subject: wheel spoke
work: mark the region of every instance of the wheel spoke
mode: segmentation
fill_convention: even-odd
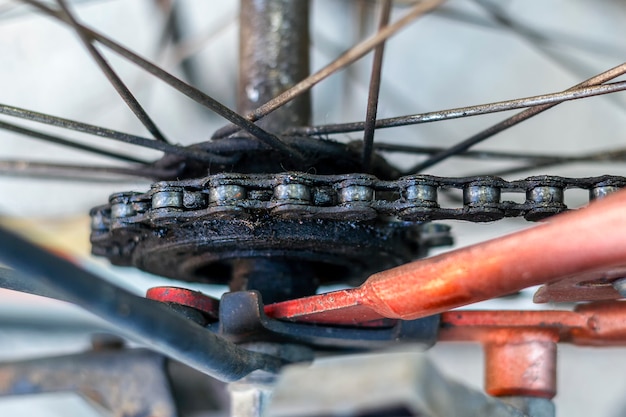
[[[82,25],[78,26],[90,37],[101,43],[113,51],[147,71],[198,103],[208,108],[236,125],[267,145],[297,159],[303,159],[302,154],[297,150],[287,145],[275,135],[266,131],[232,110],[211,97],[155,65],[114,41],[101,34]],[[69,19],[62,12],[55,10],[36,0],[19,0],[36,8],[44,13],[61,21],[70,24]]]
[[[79,143],[63,138],[43,132],[27,128],[10,123],[0,121],[0,128],[6,130],[26,136],[72,148],[100,155],[109,157],[123,161],[135,163],[148,164],[149,162],[131,156],[125,155]]]
[[[7,175],[31,177],[46,179],[60,179],[68,181],[89,182],[123,182],[136,181],[140,178],[152,181],[171,177],[176,174],[173,170],[166,170],[148,167],[131,167],[101,166],[46,163],[23,160],[0,160],[0,175]]]
[[[77,19],[69,9],[64,0],[57,0],[57,2],[91,56],[120,96],[137,118],[156,139],[163,142],[168,143],[168,141],[160,130],[120,78],[100,52],[95,47],[92,40],[82,29]]]
[[[618,92],[626,90],[626,81],[591,86],[573,88],[565,91],[530,97],[464,107],[425,113],[376,120],[375,127],[378,129],[412,125],[461,118],[531,107],[532,108],[543,107],[547,105],[553,106],[562,102]],[[364,130],[367,122],[352,122],[350,123],[332,124],[289,129],[285,134],[298,134],[311,136],[353,132]]]
[[[438,7],[444,0],[427,0],[416,4],[399,20],[385,27],[373,36],[359,43],[347,51],[334,61],[261,106],[250,113],[246,114],[246,119],[252,121],[256,121],[298,97],[326,78],[356,61],[364,56],[374,48],[405,27],[418,17]],[[215,138],[225,137],[236,132],[238,128],[231,126],[226,126],[216,132],[213,136]]]
[[[557,105],[558,103],[553,103],[536,106],[525,110],[495,125],[490,127],[455,145],[438,154],[432,156],[425,161],[418,164],[410,169],[407,173],[416,173],[434,165],[452,156],[465,151],[471,147],[507,129]],[[626,73],[626,62],[619,65],[593,77],[573,87],[568,90],[574,90],[588,87],[604,83],[621,75]]]
[[[368,172],[371,164],[377,112],[380,87],[381,82],[382,66],[385,43],[384,41],[375,47],[370,81],[367,106],[363,140],[362,163],[364,172]],[[389,22],[392,4],[391,0],[382,0],[381,8],[381,12],[378,30],[379,32],[387,26]]]
[[[0,114],[4,114],[10,116],[68,129],[123,142],[181,156],[192,159],[206,162],[221,163],[229,163],[233,158],[216,155],[158,141],[84,123],[53,116],[6,105],[0,103]]]
[[[529,153],[495,151],[487,150],[470,150],[453,156],[456,157],[487,160],[485,159],[504,160],[502,159],[516,160],[531,160],[537,162],[551,162],[563,159],[570,159],[559,155],[553,155]],[[447,149],[440,147],[430,147],[407,145],[388,143],[375,143],[374,148],[383,152],[392,152],[410,154],[423,154],[430,155],[439,153]]]

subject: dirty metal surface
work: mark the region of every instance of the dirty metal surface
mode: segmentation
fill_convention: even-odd
[[[173,214],[169,223],[153,227],[138,225],[123,226],[104,233],[92,233],[92,253],[107,256],[115,265],[132,266],[160,275],[182,280],[227,284],[232,277],[235,261],[243,259],[266,258],[276,258],[307,264],[318,283],[347,282],[360,283],[367,274],[398,265],[424,255],[429,241],[428,235],[420,233],[421,226],[405,228],[383,223],[366,224],[337,221],[299,220],[278,221],[273,219],[203,219],[183,223]],[[451,241],[446,232],[436,232],[438,240],[442,235]]]
[[[569,188],[589,189],[591,199],[614,192],[626,183],[624,178],[607,176],[591,178],[533,177],[519,181],[506,181],[496,177],[447,178],[420,175],[405,177],[395,181],[382,181],[371,175],[358,174],[336,175],[313,175],[295,172],[276,174],[219,174],[198,179],[155,183],[147,193],[118,193],[111,196],[109,204],[94,208],[91,213],[93,253],[110,259],[114,264],[132,266],[176,279],[226,282],[231,274],[233,261],[244,258],[272,258],[311,263],[320,282],[345,282],[357,285],[366,276],[425,255],[429,247],[451,243],[445,228],[433,231],[433,226],[424,226],[423,222],[440,219],[491,221],[513,216],[523,216],[529,220],[538,220],[567,210],[564,200],[564,191]],[[438,202],[438,190],[450,188],[463,189],[464,206],[457,208],[441,208]],[[526,202],[518,203],[502,200],[506,192],[526,193]]]
[[[242,0],[240,6],[239,67],[238,98],[237,109],[240,114],[247,114],[295,85],[309,75],[309,0],[295,2],[288,0]],[[306,92],[263,118],[257,123],[266,130],[280,132],[289,127],[310,125],[311,107],[310,92]]]
[[[216,155],[227,161],[208,163],[172,154],[167,154],[153,165],[155,181],[175,181],[186,179],[202,178],[210,174],[233,172],[244,174],[255,173],[278,173],[289,171],[314,172],[321,175],[332,175],[353,173],[361,170],[360,150],[362,144],[353,142],[346,144],[323,138],[313,138],[305,136],[281,136],[282,141],[289,146],[297,149],[304,155],[305,161],[298,161],[249,136],[239,135],[191,145],[194,149]],[[382,179],[394,179],[402,176],[396,167],[392,167],[380,154],[374,154],[371,173]]]
[[[582,178],[569,178],[553,176],[538,176],[516,181],[506,181],[498,177],[485,176],[456,178],[416,175],[404,177],[394,181],[384,181],[368,174],[316,175],[299,172],[286,172],[278,174],[221,174],[189,180],[157,182],[147,193],[125,192],[111,195],[109,204],[92,209],[92,230],[96,233],[132,225],[159,226],[174,222],[182,224],[204,218],[232,219],[245,217],[266,216],[281,219],[314,219],[318,220],[365,221],[381,216],[395,216],[402,220],[419,222],[446,219],[480,222],[497,220],[506,217],[522,216],[532,221],[568,210],[563,200],[565,190],[574,188],[589,190],[591,200],[613,193],[626,185],[626,178],[613,176]],[[463,206],[458,208],[442,208],[438,203],[438,191],[443,189],[459,189],[463,191]],[[516,203],[502,199],[502,193],[526,193],[525,203]]]
[[[225,293],[220,301],[202,293],[171,287],[156,287],[148,290],[148,297],[169,304],[179,304],[185,306],[215,307],[219,305],[218,310],[211,310],[207,312],[216,316],[214,322],[204,324],[212,331],[236,343],[281,342],[286,343],[298,343],[315,347],[342,349],[368,349],[385,347],[398,343],[407,343],[420,344],[424,347],[431,347],[436,342],[440,318],[436,315],[423,319],[407,321],[381,320],[363,323],[354,323],[350,325],[328,326],[286,322],[273,319],[264,314],[266,308],[258,291],[242,291]]]
[[[55,392],[74,392],[92,401],[112,413],[116,417],[177,417],[177,411],[165,370],[165,357],[147,350],[132,350],[87,352],[81,354],[4,363],[0,363],[0,396],[22,395]]]

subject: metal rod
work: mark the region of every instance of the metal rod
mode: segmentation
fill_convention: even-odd
[[[506,152],[487,150],[483,150],[467,151],[454,156],[458,158],[489,159],[502,159],[531,160],[537,163],[563,164],[570,162],[589,162],[612,161],[622,161],[626,160],[626,148],[619,148],[608,151],[591,154],[568,156],[534,153]],[[445,148],[430,146],[424,146],[402,145],[395,143],[375,143],[374,148],[383,152],[395,152],[433,155],[446,149]],[[497,173],[492,175],[498,176]],[[479,175],[485,175],[484,173]]]
[[[257,121],[307,91],[320,82],[334,73],[356,61],[364,56],[378,45],[405,27],[418,17],[433,10],[441,4],[444,0],[428,0],[418,3],[409,10],[406,15],[397,21],[387,26],[373,36],[359,43],[347,51],[334,61],[300,82],[288,90],[246,115],[246,118],[251,121]],[[232,126],[227,126],[214,133],[213,138],[224,137],[236,132],[236,128]]]
[[[382,65],[385,45],[385,41],[375,47],[369,89],[367,107],[364,128],[362,159],[363,172],[368,172],[370,168],[372,156],[377,112],[382,70]],[[378,30],[379,32],[388,25],[390,17],[391,8],[392,4],[391,0],[382,0],[380,17]]]
[[[282,361],[275,357],[242,349],[192,322],[160,303],[133,294],[79,267],[71,262],[45,251],[17,235],[0,228],[0,261],[17,271],[24,283],[17,285],[33,288],[37,291],[43,289],[56,297],[75,304],[112,324],[126,335],[162,353],[220,380],[231,381],[239,379],[257,369],[275,372],[282,366]]]
[[[569,163],[582,162],[595,162],[618,161],[622,161],[626,160],[626,148],[618,148],[612,150],[599,152],[585,155],[566,157],[556,157],[552,159],[542,160],[538,160],[531,164],[505,169],[489,174],[482,173],[479,175],[490,175],[501,176],[514,174],[520,172],[528,171],[533,169],[550,167]]]
[[[309,0],[240,0],[240,52],[238,110],[241,114],[250,111],[288,89],[309,74]],[[255,258],[233,260],[229,285],[231,291],[246,290],[256,290],[261,293],[264,300],[276,301],[315,293],[317,284],[307,284],[316,282],[307,266],[284,259]],[[311,103],[310,94],[304,94],[257,123],[268,130],[282,131],[289,127],[310,123],[311,111]]]
[[[481,142],[507,129],[559,104],[558,102],[533,107],[525,110],[487,129],[482,131],[438,154],[431,157],[408,170],[409,173],[416,173],[434,165],[444,160],[453,155],[460,153]],[[626,73],[626,63],[621,64],[572,87],[568,90],[574,90],[592,86],[602,84],[623,74]]]
[[[114,41],[99,33],[84,26],[80,25],[81,29],[90,37],[96,40],[121,56],[137,65],[193,100],[218,114],[273,148],[299,159],[303,158],[300,152],[292,147],[286,145],[277,136],[266,131],[243,117],[211,97],[155,65]],[[53,9],[35,0],[19,0],[36,8],[46,14],[63,22],[70,24],[67,17],[61,12]]]
[[[45,114],[7,105],[0,104],[0,114],[4,114],[10,116],[77,131],[93,135],[123,142],[168,153],[179,155],[192,159],[206,162],[223,163],[228,163],[232,158],[226,157],[166,143],[117,131],[110,129]]]
[[[42,140],[75,149],[128,162],[144,164],[148,164],[150,162],[131,156],[120,154],[115,152],[86,145],[44,132],[39,131],[27,128],[11,123],[0,121],[0,128],[6,130],[26,136]]]
[[[559,337],[559,342],[575,344],[581,346],[589,345],[604,346],[626,345],[626,322],[623,318],[626,313],[626,303],[619,301],[602,301],[592,303],[578,304],[574,310],[537,310],[533,311],[523,310],[507,310],[503,311],[483,310],[471,310],[448,312],[441,314],[440,332],[437,338],[441,341],[480,341],[487,342],[492,341],[491,334],[507,329],[518,331],[535,329],[556,330]]]
[[[40,284],[40,282],[26,279],[20,274],[13,269],[2,267],[0,265],[0,287],[6,289],[54,299],[62,301],[69,301],[61,295],[47,287]]]
[[[626,90],[626,82],[617,82],[600,85],[581,87],[560,92],[483,104],[417,114],[382,119],[376,120],[375,127],[378,129],[404,126],[462,118],[512,110],[529,107],[544,107],[548,105],[553,106],[562,102],[622,91]],[[295,128],[287,130],[286,134],[323,135],[337,133],[345,133],[365,130],[366,121]]]
[[[103,56],[96,48],[93,44],[93,40],[86,34],[81,25],[71,11],[64,0],[57,0],[57,2],[74,28],[80,39],[91,56],[123,100],[139,120],[153,136],[157,140],[167,143],[169,142],[121,79]]]
[[[290,0],[241,0],[240,11],[240,49],[238,99],[237,110],[243,114],[253,110],[260,104],[268,101],[292,87],[298,81],[307,77],[309,73],[309,0],[294,1]],[[283,131],[290,127],[310,124],[311,112],[311,99],[308,91],[258,123],[263,128],[273,131]]]
[[[106,182],[120,182],[120,176],[131,177],[131,181],[137,181],[138,177],[153,180],[158,180],[176,177],[179,172],[178,168],[172,169],[167,169],[153,168],[148,166],[132,167],[99,166],[89,165],[79,165],[44,163],[26,160],[0,160],[0,174],[36,177],[44,179],[61,179],[75,181],[84,181],[91,182],[95,181]],[[108,178],[100,176],[100,174],[107,174],[114,175],[114,177]]]

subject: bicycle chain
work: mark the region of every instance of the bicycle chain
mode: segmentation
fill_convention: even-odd
[[[403,177],[393,181],[384,181],[365,174],[331,175],[313,175],[297,171],[277,174],[219,174],[192,180],[156,182],[147,193],[125,192],[110,195],[109,204],[93,208],[91,212],[93,233],[104,232],[133,224],[153,226],[179,224],[204,219],[223,219],[271,216],[278,219],[314,219],[358,222],[378,218],[411,222],[423,222],[448,219],[476,222],[487,222],[509,217],[522,217],[533,222],[569,209],[564,202],[565,190],[574,188],[589,190],[590,201],[626,187],[626,177],[608,176],[584,178],[570,178],[554,176],[534,176],[523,180],[509,181],[493,176],[481,176],[457,178],[416,175]],[[438,192],[447,189],[460,189],[463,193],[463,206],[454,208],[441,207],[438,201]],[[503,200],[502,196],[508,193],[525,193],[527,199],[522,203]]]

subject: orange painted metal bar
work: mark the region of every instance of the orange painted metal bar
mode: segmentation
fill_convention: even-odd
[[[603,301],[578,305],[574,311],[551,310],[543,311],[485,310],[462,310],[446,312],[441,315],[441,326],[438,339],[442,341],[474,341],[486,343],[507,343],[520,338],[514,335],[520,335],[527,331],[544,331],[551,332],[554,336],[554,341],[570,343],[581,346],[626,346],[626,301]]]
[[[603,301],[579,305],[574,311],[452,311],[441,314],[440,341],[475,341],[483,344],[485,353],[485,389],[491,396],[529,396],[552,398],[556,393],[556,366],[557,360],[556,343],[564,342],[588,346],[626,346],[626,301]]]
[[[557,389],[557,338],[551,330],[512,330],[504,329],[493,332],[499,336],[500,341],[491,341],[484,343],[485,361],[485,391],[493,396],[531,396],[551,399],[556,395]]]
[[[342,324],[354,324],[383,317],[394,319],[416,319],[480,301],[509,294],[531,286],[553,282],[570,276],[613,266],[626,264],[626,192],[622,191],[590,204],[587,208],[555,216],[545,223],[517,233],[423,260],[418,261],[372,275],[360,287],[267,305],[265,311],[270,317],[299,321]]]

